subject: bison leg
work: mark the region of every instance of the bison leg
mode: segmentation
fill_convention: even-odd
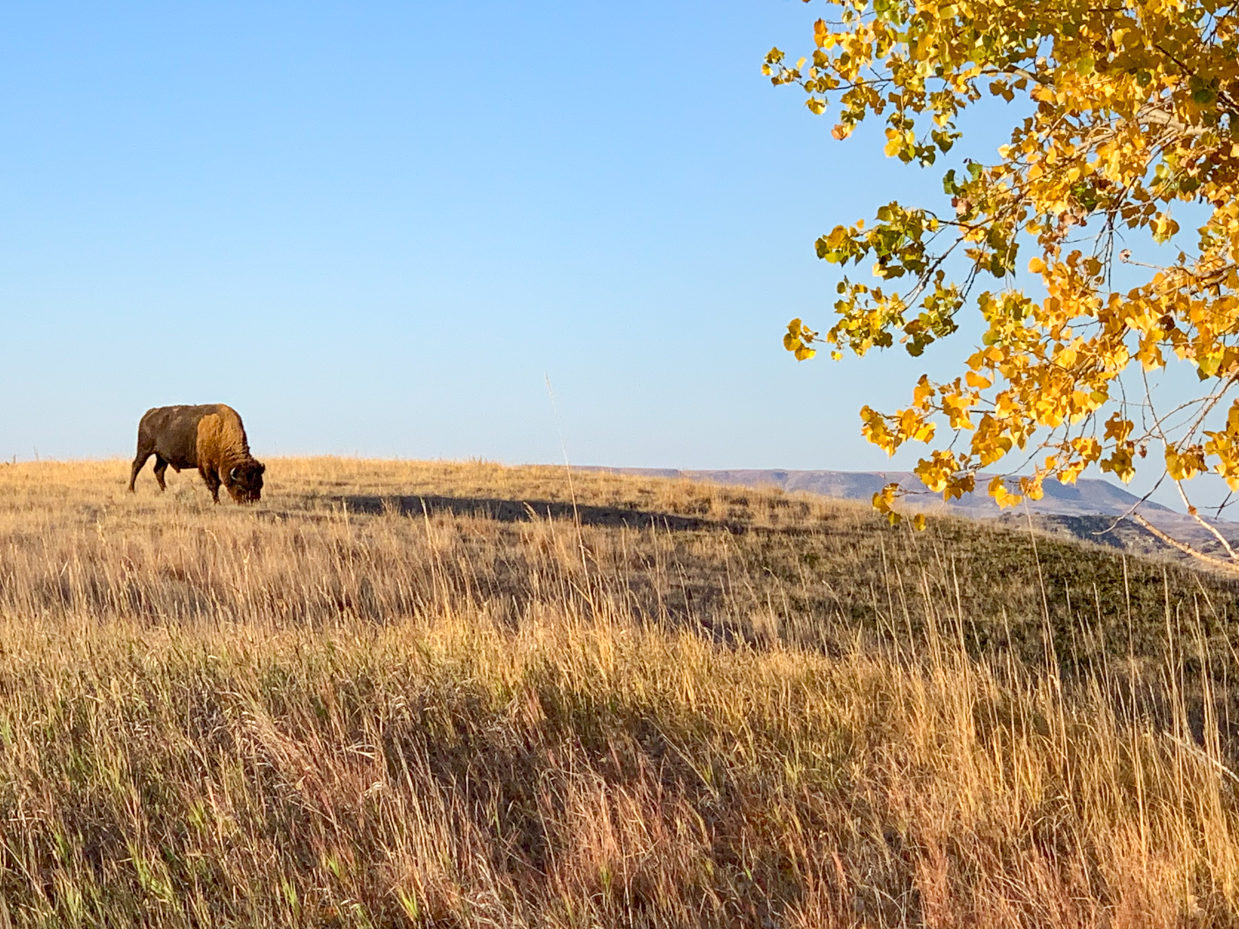
[[[135,491],[135,483],[137,475],[145,464],[147,460],[153,452],[139,448],[139,449],[131,468],[131,475],[128,489],[131,493]],[[162,487],[162,479],[160,482]]]
[[[157,453],[156,453],[156,460],[153,472],[159,485],[161,491],[166,490],[165,475],[169,462]]]
[[[221,485],[221,481],[215,468],[211,467],[200,467],[199,471],[212,495],[214,503],[219,504],[219,490]]]

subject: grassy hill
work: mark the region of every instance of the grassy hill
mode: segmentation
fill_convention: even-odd
[[[889,483],[897,482],[910,492],[900,500],[900,507],[925,513],[994,520],[1021,529],[1029,517],[1043,531],[1119,548],[1134,554],[1149,554],[1187,561],[1194,560],[1126,517],[1135,511],[1162,531],[1204,553],[1227,560],[1228,555],[1213,533],[1195,518],[1151,501],[1147,501],[1104,479],[1083,478],[1069,485],[1047,480],[1040,500],[1025,499],[1015,510],[1002,510],[984,490],[990,476],[978,475],[978,491],[948,502],[926,490],[914,472],[866,472],[774,470],[722,470],[680,471],[673,469],[589,468],[613,473],[740,485],[868,502]],[[1231,542],[1239,542],[1239,523],[1202,514],[1210,525]],[[1012,493],[1019,493],[1018,480],[1012,477],[1007,480]]]
[[[1235,622],[1239,585],[1177,566],[1025,531],[940,517],[923,534],[885,525],[861,504],[681,481],[488,464],[309,459],[268,461],[269,488],[258,508],[213,507],[195,475],[182,474],[160,498],[148,474],[128,496],[124,462],[0,466],[0,926],[147,926],[1226,925],[1239,923]]]

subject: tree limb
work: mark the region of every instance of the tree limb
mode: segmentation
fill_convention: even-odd
[[[1203,527],[1215,536],[1227,553],[1233,563],[1239,559],[1232,547],[1219,530],[1200,516],[1195,506],[1190,503],[1182,486],[1182,481],[1175,480],[1175,484],[1184,503],[1188,509],[1188,513]]]
[[[1129,518],[1164,543],[1194,558],[1230,573],[1239,574],[1239,565],[1201,552],[1163,532],[1139,514],[1131,513]]]

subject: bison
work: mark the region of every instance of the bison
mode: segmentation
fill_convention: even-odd
[[[264,465],[252,457],[241,418],[231,407],[223,404],[169,406],[150,409],[142,417],[139,424],[136,456],[132,465],[129,491],[133,493],[137,475],[149,457],[155,455],[154,473],[161,491],[166,488],[164,475],[169,464],[177,473],[183,468],[197,468],[217,504],[220,485],[224,486],[237,503],[252,503],[259,500],[263,483]]]

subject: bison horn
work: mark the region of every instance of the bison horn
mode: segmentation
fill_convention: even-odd
[[[238,468],[235,466],[231,468],[229,474],[230,480],[235,482],[237,479],[237,474]]]

